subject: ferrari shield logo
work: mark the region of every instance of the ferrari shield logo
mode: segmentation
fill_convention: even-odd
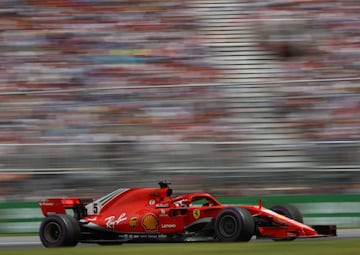
[[[193,215],[195,219],[198,219],[200,216],[200,210],[199,209],[195,209],[193,212]]]

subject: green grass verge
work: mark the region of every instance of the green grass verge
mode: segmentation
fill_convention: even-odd
[[[53,249],[39,248],[14,248],[0,249],[0,254],[13,255],[62,255],[66,254],[77,255],[96,255],[100,254],[113,255],[123,254],[140,255],[157,255],[161,254],[182,255],[186,254],[207,255],[218,255],[222,254],[227,255],[254,255],[258,254],[275,255],[339,255],[358,255],[360,250],[360,239],[346,240],[312,240],[288,242],[272,242],[272,241],[241,243],[196,243],[174,244],[139,244],[112,246],[100,246],[94,245],[84,246],[80,246],[72,248],[57,248]]]

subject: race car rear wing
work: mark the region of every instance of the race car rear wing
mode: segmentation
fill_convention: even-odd
[[[79,219],[84,217],[87,215],[87,211],[85,207],[85,206],[93,201],[91,198],[86,199],[74,198],[50,198],[43,201],[39,201],[39,205],[41,209],[42,213],[45,217],[52,214],[70,214],[75,217],[73,218]]]

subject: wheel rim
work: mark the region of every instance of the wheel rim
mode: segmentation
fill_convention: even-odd
[[[238,229],[238,223],[235,218],[231,215],[226,215],[220,219],[219,226],[219,231],[222,236],[226,238],[233,237],[236,233]]]
[[[47,224],[44,230],[44,236],[46,240],[50,243],[55,243],[60,239],[62,230],[59,224],[55,222],[51,222]]]

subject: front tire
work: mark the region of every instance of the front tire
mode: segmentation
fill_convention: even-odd
[[[68,215],[62,214],[55,214],[49,216],[45,218],[41,224],[39,232],[41,242],[44,246],[48,248],[70,246],[76,246],[79,240],[80,236],[80,227],[76,220],[72,217]]]
[[[215,219],[215,234],[218,240],[224,242],[233,242],[238,241],[243,242],[247,242],[251,239],[255,232],[255,223],[253,218],[249,211],[243,208],[226,208],[219,213]]]
[[[285,216],[298,222],[303,223],[303,218],[301,213],[298,209],[298,208],[294,206],[289,204],[284,204],[286,205],[278,205],[271,207],[271,210],[281,215]],[[273,239],[275,241],[292,241],[296,239],[296,237],[291,237],[287,238]]]
[[[289,204],[284,204],[286,205],[278,205],[271,207],[271,210],[277,213],[282,215],[299,222],[302,223],[303,223],[303,218],[301,213],[298,209],[298,208],[294,206]]]

